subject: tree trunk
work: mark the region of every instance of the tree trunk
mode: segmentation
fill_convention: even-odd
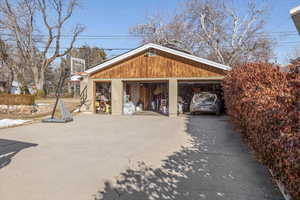
[[[36,87],[37,90],[40,91],[44,90],[45,77],[44,70],[40,69],[36,68],[38,67],[33,67],[32,70],[33,74]]]
[[[42,73],[41,72],[39,76],[35,78],[35,82],[37,90],[44,90],[44,74]]]
[[[6,87],[6,91],[9,95],[11,92],[12,86],[14,79],[14,72],[12,68],[13,67],[8,67],[10,72],[9,80],[8,81]]]

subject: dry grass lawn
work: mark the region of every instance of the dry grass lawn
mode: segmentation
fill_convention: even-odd
[[[16,114],[0,114],[0,119],[8,119],[6,118],[13,119],[30,119],[35,120],[33,119],[38,119],[42,118],[51,114],[51,112],[47,112],[49,113],[41,114],[24,115]],[[77,107],[80,103],[80,99],[72,98],[62,98],[64,102],[67,109],[71,112],[73,112]],[[35,100],[35,103],[38,104],[49,104],[49,105],[52,109],[54,105],[56,99],[54,98],[45,98],[43,99],[39,99]],[[60,116],[59,105],[57,108],[56,116],[58,117]]]

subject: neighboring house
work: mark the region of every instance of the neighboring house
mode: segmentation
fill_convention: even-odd
[[[300,5],[290,10],[290,14],[298,31],[300,34]]]
[[[11,90],[11,94],[21,94],[21,84],[19,82],[15,81],[13,81],[12,84]]]
[[[79,97],[80,93],[80,82],[82,78],[82,75],[85,73],[83,72],[77,72],[76,74],[72,75],[68,81],[70,91],[69,89],[70,94],[71,93],[73,93],[73,97]]]
[[[289,66],[283,65],[279,65],[279,70],[282,72],[289,72],[290,70],[289,71]]]
[[[21,83],[17,82],[18,81],[13,81],[12,84],[11,90],[11,94],[21,94],[22,92],[21,87],[22,87]],[[35,85],[31,85],[31,84],[27,86],[30,94],[35,94],[36,90],[34,86]]]
[[[150,43],[142,46],[105,62],[86,71],[81,82],[81,90],[87,86],[87,97],[89,104],[89,111],[94,112],[101,111],[103,102],[110,105],[112,115],[121,115],[124,111],[124,105],[129,102],[133,102],[137,106],[141,105],[144,110],[154,110],[158,107],[167,108],[167,113],[171,116],[176,116],[178,112],[178,101],[182,97],[191,96],[194,91],[204,91],[220,89],[220,84],[227,71],[232,69],[230,67],[208,60],[174,49]]]

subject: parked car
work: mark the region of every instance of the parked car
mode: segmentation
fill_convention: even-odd
[[[190,108],[190,110],[191,114],[195,114],[199,112],[206,113],[213,113],[217,115],[220,115],[221,109],[221,102],[217,95],[209,92],[203,92],[199,93],[195,93],[191,101]]]

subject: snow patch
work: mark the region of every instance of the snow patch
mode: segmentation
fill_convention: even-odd
[[[235,179],[234,178],[230,173],[229,176],[231,179]]]
[[[74,109],[74,113],[76,113],[80,112],[80,109],[78,107],[75,111]]]
[[[49,106],[51,104],[43,103],[39,103],[35,105],[39,106]]]
[[[217,195],[222,197],[226,194],[223,193],[217,192]]]
[[[3,119],[1,120],[0,121],[0,128],[8,127],[18,125],[24,124],[25,123],[30,121],[28,120],[21,120],[7,119]]]

